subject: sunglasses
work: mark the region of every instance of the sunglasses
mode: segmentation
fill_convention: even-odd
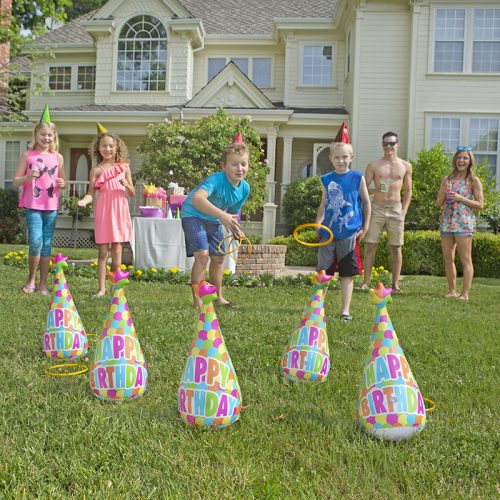
[[[390,141],[392,142],[384,142],[386,141],[382,142],[383,147],[393,147],[397,145],[397,140],[396,142]]]
[[[472,147],[467,145],[468,146],[464,146],[460,145],[461,146],[457,146],[456,150],[459,151],[471,151],[472,149]]]

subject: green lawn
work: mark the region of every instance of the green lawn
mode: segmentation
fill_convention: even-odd
[[[300,319],[310,291],[303,288],[228,288],[226,296],[240,306],[234,310],[219,310],[219,321],[240,382],[244,406],[240,421],[227,429],[209,432],[188,427],[177,418],[177,389],[197,319],[190,305],[190,290],[187,286],[133,282],[125,290],[148,365],[150,386],[142,399],[120,403],[101,402],[91,394],[87,376],[54,378],[44,376],[44,368],[53,363],[40,355],[40,337],[46,321],[48,298],[37,294],[28,298],[19,294],[26,272],[0,264],[0,355],[2,360],[0,478],[0,496],[83,497],[264,497],[433,498],[440,495],[451,498],[472,497],[492,498],[498,494],[498,378],[497,371],[500,280],[476,279],[469,303],[443,299],[445,279],[429,277],[406,277],[403,294],[395,296],[389,311],[397,333],[423,395],[437,402],[437,410],[429,414],[426,429],[418,436],[406,442],[390,443],[371,439],[356,428],[354,416],[359,383],[371,333],[373,313],[366,293],[357,291],[353,298],[353,323],[338,322],[339,292],[328,294],[326,308],[333,370],[323,385],[291,384],[281,378],[277,360]],[[107,307],[106,301],[89,300],[97,280],[72,277],[68,282],[87,332],[99,334]]]

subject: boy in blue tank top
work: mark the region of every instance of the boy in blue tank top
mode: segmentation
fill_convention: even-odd
[[[227,306],[233,306],[222,295],[222,281],[224,266],[224,255],[219,252],[218,247],[223,237],[222,225],[238,239],[244,236],[241,230],[237,215],[250,193],[250,185],[244,180],[249,168],[249,149],[242,141],[241,135],[239,132],[232,144],[224,151],[221,164],[222,171],[212,174],[191,191],[182,205],[181,215],[187,253],[189,257],[194,256],[194,262],[191,272],[191,284],[198,284],[204,277],[208,262],[210,257],[209,274],[210,283],[217,287],[218,299],[216,303]],[[201,307],[201,301],[193,294],[194,308],[198,311]]]
[[[332,273],[338,270],[341,283],[341,313],[340,318],[345,321],[351,321],[352,317],[349,312],[353,289],[353,276],[363,273],[358,243],[365,236],[370,218],[371,208],[369,196],[365,180],[362,173],[350,170],[350,165],[353,159],[353,150],[351,144],[339,143],[333,143],[330,148],[330,158],[335,170],[321,177],[322,189],[322,199],[318,210],[316,222],[330,228],[334,236],[334,240],[327,245],[318,248],[318,261],[317,270],[328,270]],[[320,239],[328,239],[329,234],[323,229],[319,230]]]

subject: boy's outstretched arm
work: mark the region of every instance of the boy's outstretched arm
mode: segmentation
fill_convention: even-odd
[[[208,199],[208,193],[204,189],[200,188],[194,193],[192,200],[191,200],[194,207],[198,210],[208,215],[218,218],[225,228],[237,237],[244,235],[242,234],[237,214],[231,214],[224,211],[212,204]]]

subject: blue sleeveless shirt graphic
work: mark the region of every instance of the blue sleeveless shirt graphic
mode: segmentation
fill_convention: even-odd
[[[360,183],[363,176],[361,172],[350,170],[344,174],[338,174],[334,171],[322,176],[321,179],[322,184],[326,191],[325,211],[322,224],[330,228],[334,235],[335,239],[347,239],[353,237],[359,230],[362,226],[362,203],[359,194]],[[329,235],[326,230],[321,230],[320,235],[321,239],[328,239]]]

